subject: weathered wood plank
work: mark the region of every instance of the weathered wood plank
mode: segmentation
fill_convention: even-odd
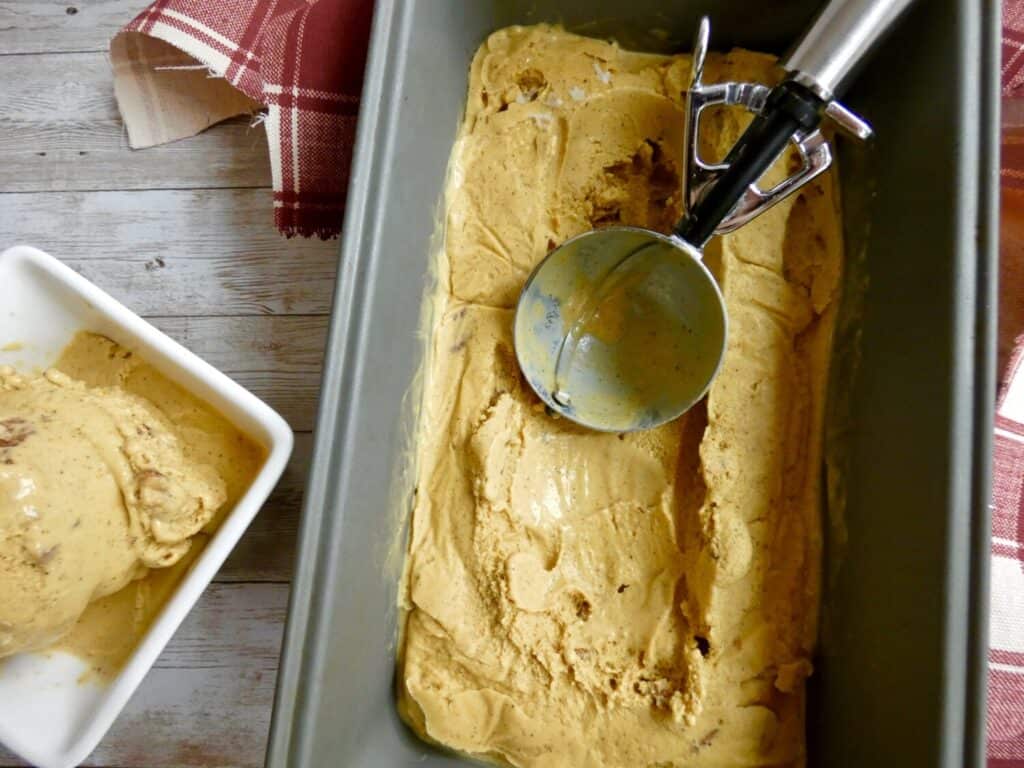
[[[256,766],[263,764],[288,588],[301,504],[309,464],[319,376],[338,244],[280,239],[273,229],[265,133],[242,118],[217,126],[199,136],[159,148],[131,152],[115,103],[106,51],[110,36],[145,5],[147,0],[0,0],[0,194],[0,207],[0,248],[17,241],[35,244],[61,258],[275,407],[298,431],[295,452],[281,482],[186,623],[88,765],[151,768],[221,765]],[[0,750],[0,767],[13,764],[12,756]]]
[[[114,99],[112,77],[106,53],[73,53],[60,56],[44,55],[0,56],[0,77],[4,98],[0,100],[0,164],[5,168],[0,191],[17,192],[64,190],[264,187],[270,184],[269,158],[264,128],[250,126],[249,118],[233,119],[189,139],[143,150],[129,151],[126,134]]]
[[[327,316],[254,316],[250,317],[166,317],[148,318],[154,325],[251,391],[278,411],[296,431],[310,431],[314,424],[320,373],[328,320]]]
[[[136,0],[8,0],[0,4],[0,55],[14,53],[52,53],[74,51],[106,51],[112,36],[125,24],[137,15],[146,3]]]
[[[197,136],[173,143],[139,150],[129,150],[119,120],[80,129],[70,123],[47,127],[26,123],[16,124],[0,116],[0,135],[12,137],[9,147],[0,147],[0,161],[7,169],[0,186],[1,192],[31,192],[65,190],[232,188],[268,187],[270,183],[269,155],[263,128],[249,128],[248,122],[230,121],[213,127]],[[42,147],[28,151],[18,147]]]
[[[283,238],[273,226],[272,197],[269,188],[252,189],[203,189],[95,192],[60,192],[25,194],[0,194],[0,238],[15,238],[39,244],[57,255],[71,254],[81,259],[153,257],[196,258],[212,254],[236,257],[250,253],[304,262],[308,254],[337,253],[337,240]]]
[[[209,587],[99,747],[84,764],[92,766],[132,766],[143,768],[229,766],[262,766],[268,733],[289,586],[281,584],[214,584]],[[22,765],[11,754],[0,748],[0,766]]]
[[[18,241],[34,245],[56,256],[142,315],[318,314],[329,313],[338,249],[337,241],[284,239],[274,227],[270,190],[221,190],[165,190],[134,192],[78,192],[22,194],[0,194],[0,248]]]
[[[88,126],[96,122],[115,120],[119,114],[113,96],[113,81],[108,56],[100,52],[94,53],[70,54],[58,57],[46,54],[0,57],[0,82],[4,82],[4,97],[0,116],[17,124],[36,122],[43,126],[54,125],[61,121],[76,120],[79,125]],[[12,146],[11,136],[5,131],[0,147],[8,148]]]
[[[289,314],[323,314],[329,310],[334,274],[334,256],[306,258],[299,266],[285,257],[245,255],[195,259],[156,257],[150,260],[134,259],[64,260],[73,268],[112,294],[120,297],[138,313],[143,315],[194,314],[206,315]]]
[[[287,582],[291,580],[294,565],[295,549],[303,495],[308,474],[313,442],[311,433],[304,432],[295,434],[295,448],[291,459],[277,487],[217,575],[216,580],[220,582]]]

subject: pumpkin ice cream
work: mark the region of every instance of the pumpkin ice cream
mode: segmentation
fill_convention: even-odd
[[[150,568],[171,566],[188,551],[191,538],[209,521],[225,499],[224,483],[210,467],[193,464],[185,458],[180,443],[164,417],[144,400],[115,389],[91,389],[54,369],[39,377],[23,377],[8,369],[0,369],[0,596],[0,656],[47,647],[66,633],[91,601],[117,591]]]
[[[705,403],[664,428],[620,435],[591,432],[550,416],[521,378],[512,348],[513,307],[530,269],[556,244],[591,227],[622,223],[668,231],[680,215],[683,100],[690,59],[631,53],[611,44],[542,26],[498,31],[481,46],[472,65],[468,106],[452,160],[447,198],[446,240],[438,261],[439,288],[429,350],[417,452],[417,483],[402,598],[406,619],[400,650],[399,709],[420,736],[463,753],[517,767],[770,766],[803,763],[805,683],[815,642],[820,554],[820,468],[824,394],[842,255],[837,205],[829,175],[741,230],[713,242],[706,256],[723,289],[731,323],[725,363]],[[775,82],[780,76],[770,56],[736,50],[709,58],[707,78]],[[726,111],[709,114],[703,124],[704,154],[722,156],[742,131],[744,117]]]

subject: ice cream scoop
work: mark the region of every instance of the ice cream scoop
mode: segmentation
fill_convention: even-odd
[[[515,345],[518,362],[529,385],[553,412],[592,429],[621,432],[652,428],[679,416],[704,397],[721,365],[727,343],[727,311],[714,277],[702,260],[702,248],[712,236],[739,228],[829,168],[833,153],[818,127],[825,118],[855,138],[870,138],[871,127],[835,100],[856,67],[912,0],[832,0],[782,64],[789,76],[773,89],[758,83],[703,84],[702,75],[710,34],[708,18],[702,19],[696,37],[687,99],[685,201],[689,209],[670,235],[633,227],[609,227],[574,237],[552,251],[534,270],[521,292],[515,319]],[[701,112],[711,105],[743,106],[755,117],[721,164],[704,162],[697,151]],[[801,161],[800,167],[772,188],[761,190],[759,180],[791,143]]]

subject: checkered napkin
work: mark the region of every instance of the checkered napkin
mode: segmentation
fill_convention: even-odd
[[[1024,768],[1024,0],[1005,0],[1003,6],[1002,73],[1003,97],[1003,133],[1001,162],[1002,198],[1001,203],[999,360],[1002,383],[997,409],[994,439],[994,457],[988,712],[988,758],[990,768]]]
[[[1024,388],[1024,347],[1015,353],[1011,365],[1009,381],[997,411],[994,441],[994,453],[992,569],[988,712],[988,753],[990,764],[1009,767],[1024,766],[1024,551],[1020,545],[1024,540],[1024,517],[1020,514],[1024,500]]]
[[[340,232],[373,0],[157,0],[126,26],[110,43],[116,95],[132,148],[147,147],[191,136],[224,119],[247,112],[264,125],[268,141],[274,192],[275,224],[284,234],[329,237]]]

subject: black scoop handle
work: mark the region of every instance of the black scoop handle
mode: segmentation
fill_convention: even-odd
[[[702,247],[711,237],[719,225],[732,211],[748,188],[759,180],[781,154],[790,140],[799,131],[810,132],[820,124],[826,103],[807,88],[792,80],[787,80],[774,88],[767,98],[764,109],[753,120],[723,161],[728,167],[686,214],[675,229],[675,234],[697,247]]]

